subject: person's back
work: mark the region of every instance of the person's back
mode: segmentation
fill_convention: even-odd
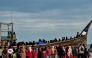
[[[46,51],[43,51],[43,58],[46,58]]]
[[[20,52],[21,54],[20,49],[21,48],[17,48],[17,55],[16,53],[17,57],[17,58],[21,58]]]
[[[84,48],[85,47],[81,46],[79,48],[79,53],[82,54],[84,53]]]
[[[47,48],[46,52],[47,54],[47,55],[51,56],[52,52],[51,48]]]
[[[52,52],[52,50],[49,46],[46,50],[47,58],[51,58]]]
[[[40,48],[38,48],[38,58],[42,58],[42,49]]]
[[[15,53],[13,53],[13,58],[17,58],[17,54]]]
[[[76,57],[77,55],[76,47],[73,47],[72,50],[73,57]]]
[[[59,57],[60,56],[62,55],[62,49],[60,45],[57,49]]]
[[[26,50],[24,45],[22,48],[22,58],[26,58],[26,53],[25,52]]]
[[[28,48],[27,47],[25,52],[26,54],[26,58],[28,58]]]
[[[84,54],[85,48],[81,43],[78,48],[78,58],[82,58],[83,57],[84,58]]]

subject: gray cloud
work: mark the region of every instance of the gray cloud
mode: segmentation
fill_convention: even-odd
[[[32,13],[18,12],[14,11],[12,14],[13,20],[15,23],[15,30],[17,30],[18,32],[18,28],[20,32],[21,31],[23,30],[23,31],[38,32],[44,32],[42,33],[47,32],[53,32],[51,31],[56,32],[62,30],[62,31],[72,29],[78,29],[76,28],[80,29],[83,28],[81,27],[85,25],[85,22],[86,21],[81,20],[83,19],[79,20],[78,19],[81,19],[80,18],[81,17],[83,16],[75,15],[71,16],[71,14],[68,18],[66,18],[66,16],[63,17],[65,19],[62,19],[62,14],[60,12],[59,14],[60,10],[49,10],[51,11],[46,11],[39,13]],[[10,17],[12,16],[8,14],[11,12],[9,11],[5,11],[7,12],[0,12],[3,13],[0,17],[3,17],[4,19],[2,21],[4,20],[9,22],[10,21],[11,21]],[[77,20],[76,20],[72,19],[71,18],[76,18]],[[7,21],[5,18],[6,17],[7,18],[8,17]],[[69,19],[69,17],[70,17],[70,19],[71,20],[66,20]],[[86,22],[87,24],[89,21],[88,19],[88,22]],[[61,18],[57,18],[58,17],[59,17]],[[60,17],[60,14],[61,14],[61,15]],[[54,21],[53,19],[54,17]]]

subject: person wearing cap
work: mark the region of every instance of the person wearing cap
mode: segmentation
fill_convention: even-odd
[[[7,52],[9,55],[8,54],[9,58],[11,58],[13,57],[13,52],[14,52],[11,46],[10,46],[8,50],[7,51]]]

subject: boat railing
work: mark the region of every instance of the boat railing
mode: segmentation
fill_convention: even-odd
[[[81,36],[79,37],[68,40],[57,42],[50,43],[42,44],[40,45],[36,44],[33,46],[39,47],[43,47],[44,46],[45,47],[49,45],[56,45],[54,46],[59,45],[63,46],[61,45],[66,46],[68,45],[66,44],[67,42],[69,46],[70,45],[75,44],[84,40],[85,40],[86,36]],[[33,45],[21,45],[24,46],[29,47]],[[12,47],[16,47],[18,46],[14,46]],[[79,40],[79,41],[76,40],[80,39]],[[4,47],[3,45],[2,47]],[[6,47],[8,47],[7,45]],[[21,46],[20,45],[20,47],[21,47]]]
[[[78,37],[68,40],[57,42],[49,43],[37,45],[33,45],[36,46],[42,46],[47,45],[45,46],[55,44],[61,44],[59,43],[64,44],[67,42],[67,43],[71,43],[72,41],[72,43],[77,42],[77,39],[81,39],[78,41],[82,40],[83,37],[83,39],[87,37],[86,36],[82,36]]]

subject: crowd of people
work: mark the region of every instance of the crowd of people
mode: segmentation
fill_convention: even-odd
[[[89,49],[87,51],[87,47],[86,49],[85,45],[80,44],[79,47],[71,46],[61,46],[55,45],[57,46],[53,46],[41,47],[43,48],[39,47],[30,47],[32,46],[28,47],[22,46],[17,46],[17,48],[11,47],[12,46],[8,47],[4,46],[6,47],[0,47],[0,58],[92,58],[92,44],[91,44]]]

